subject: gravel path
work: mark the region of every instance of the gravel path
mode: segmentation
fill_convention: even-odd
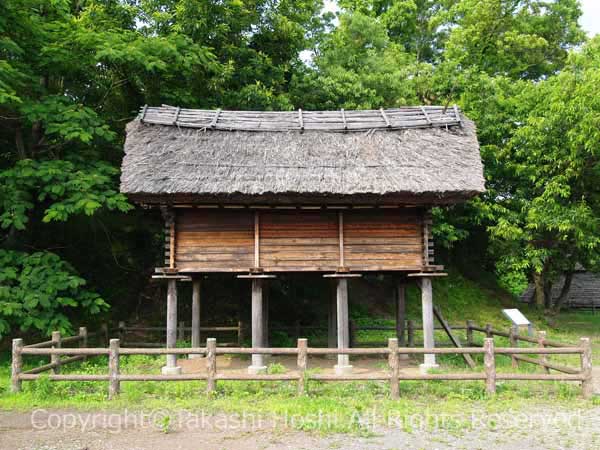
[[[281,419],[276,422],[272,420],[257,421],[252,416],[244,427],[241,418],[223,415],[201,416],[182,411],[171,418],[168,434],[164,432],[166,418],[158,411],[153,413],[52,411],[38,410],[32,413],[0,411],[0,449],[48,450],[151,450],[167,448],[171,450],[199,450],[308,449],[312,450],[331,449],[357,450],[394,449],[490,449],[498,450],[559,449],[591,450],[600,448],[600,407],[586,410],[540,407],[529,410],[510,411],[502,415],[491,415],[475,411],[466,420],[467,426],[456,427],[444,417],[439,418],[439,426],[425,429],[422,425],[424,418],[416,415],[404,420],[392,420],[384,427],[364,427],[368,434],[364,436],[346,435],[322,435],[294,430]],[[368,424],[369,417],[359,417]]]

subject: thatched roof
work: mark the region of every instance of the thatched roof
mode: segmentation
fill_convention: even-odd
[[[366,111],[292,112],[279,113],[190,110],[169,107],[145,108],[138,118],[128,125],[120,189],[135,201],[147,202],[292,203],[450,203],[464,200],[484,191],[483,171],[474,124],[459,113],[458,108],[424,107]]]

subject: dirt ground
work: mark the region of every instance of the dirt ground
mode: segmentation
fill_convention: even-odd
[[[385,374],[388,369],[387,358],[365,357],[354,357],[352,360],[352,374],[359,374],[367,373],[371,374]],[[230,355],[219,355],[217,359],[218,372],[225,374],[246,374],[248,366],[250,365],[250,358],[233,357]],[[192,359],[179,358],[177,363],[182,369],[182,373],[202,373],[206,372],[206,361],[204,357]],[[265,359],[265,364],[278,364],[285,367],[285,372],[289,374],[295,374],[297,371],[297,358],[294,356],[278,356],[267,356]],[[335,357],[320,357],[312,356],[309,361],[309,369],[319,368],[321,374],[334,374]],[[399,363],[400,371],[405,374],[418,372],[418,363],[412,359],[400,359]]]
[[[504,417],[473,413],[472,429],[456,431],[442,426],[427,430],[419,429],[418,420],[408,429],[400,423],[369,429],[369,437],[349,435],[322,435],[294,430],[284,424],[268,421],[245,428],[234,426],[225,415],[208,416],[202,421],[176,420],[167,434],[157,423],[151,424],[139,421],[140,415],[129,412],[106,412],[84,413],[72,411],[53,411],[37,410],[32,413],[0,412],[0,449],[22,450],[151,450],[167,448],[171,450],[204,450],[307,449],[313,450],[330,449],[366,450],[377,449],[492,449],[496,450],[561,449],[592,450],[600,448],[600,408],[588,410],[553,410],[540,414],[539,410],[511,411]],[[154,416],[150,421],[160,422],[160,416]]]

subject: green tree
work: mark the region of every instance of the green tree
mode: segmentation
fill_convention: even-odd
[[[129,297],[140,290],[130,283],[133,275],[146,285],[149,270],[155,265],[152,243],[161,239],[159,222],[149,224],[136,213],[122,215],[133,208],[118,191],[118,167],[121,162],[124,124],[135,116],[141,105],[166,103],[192,107],[224,107],[270,109],[291,109],[287,88],[293,72],[302,64],[298,56],[325,28],[328,19],[320,17],[321,0],[277,1],[105,0],[53,0],[7,0],[0,3],[0,203],[0,239],[5,270],[1,276],[0,315],[0,335],[10,332],[8,327],[46,331],[54,327],[68,328],[72,316],[103,311],[108,303],[90,289],[95,287],[120,299],[117,308],[128,308]],[[88,288],[78,272],[95,281]]]
[[[496,198],[490,209],[497,218],[490,229],[501,270],[507,273],[532,273],[536,282],[538,305],[559,310],[568,290],[573,272],[578,263],[591,270],[600,270],[600,188],[598,184],[600,172],[600,101],[595,93],[600,79],[600,39],[596,38],[580,51],[574,52],[562,72],[542,82],[528,85],[513,101],[522,107],[522,123],[517,127],[507,143],[498,153],[500,162],[511,176],[504,182],[504,196]],[[552,304],[551,292],[552,286],[562,274],[567,281],[557,304]]]

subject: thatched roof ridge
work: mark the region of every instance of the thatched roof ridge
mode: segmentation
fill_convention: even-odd
[[[226,131],[278,131],[282,132],[293,131],[336,131],[340,132],[361,131],[383,128],[392,130],[416,128],[447,127],[461,125],[460,113],[457,107],[427,106],[406,107],[393,109],[337,111],[239,111],[186,109],[170,106],[152,107],[144,106],[140,111],[139,119],[144,123]]]
[[[398,129],[389,112],[375,111],[384,123],[386,118],[392,126],[383,126],[374,119],[368,131],[337,132],[339,124],[324,120],[320,125],[327,129],[316,129],[320,122],[312,122],[312,130],[304,121],[304,130],[283,128],[250,131],[204,126],[187,127],[180,117],[176,126],[159,122],[148,107],[142,120],[142,116],[128,124],[120,190],[139,202],[258,203],[284,204],[301,202],[321,204],[448,203],[462,201],[484,191],[483,169],[474,124],[453,108],[447,109],[458,114],[442,126],[432,123]]]

